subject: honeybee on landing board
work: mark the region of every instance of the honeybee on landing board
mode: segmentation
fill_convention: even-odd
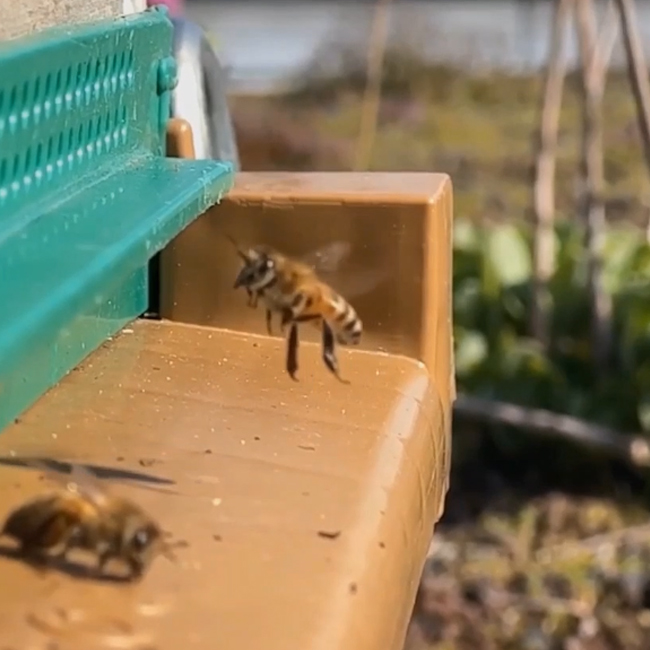
[[[243,251],[231,236],[227,235],[244,264],[234,282],[234,289],[245,287],[249,297],[249,306],[255,308],[261,298],[265,306],[267,331],[272,335],[272,320],[274,312],[280,315],[282,333],[288,327],[286,370],[291,378],[296,380],[295,374],[298,368],[298,324],[309,322],[322,329],[322,359],[329,371],[341,382],[350,383],[340,376],[335,344],[358,345],[363,331],[363,323],[350,303],[319,276],[319,272],[332,272],[349,253],[349,244],[336,242],[314,252],[300,260],[289,257],[269,246],[259,245]],[[361,283],[365,290],[379,283],[385,274],[379,270],[370,274],[370,282]]]
[[[101,488],[93,473],[80,466],[73,465],[71,474],[58,473],[41,461],[30,461],[30,465],[43,471],[48,478],[66,486],[32,499],[18,507],[9,514],[0,531],[0,537],[7,536],[19,544],[19,555],[29,561],[41,564],[49,559],[66,559],[69,551],[76,548],[93,553],[97,559],[96,572],[102,575],[108,562],[112,559],[120,560],[128,570],[127,579],[139,580],[157,554],[162,554],[172,561],[176,561],[171,549],[163,538],[163,532],[157,523],[137,505],[128,499],[110,494]]]

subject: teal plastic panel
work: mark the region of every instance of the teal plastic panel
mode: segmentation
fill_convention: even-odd
[[[68,185],[78,185],[78,177],[87,171],[112,160],[114,156],[138,149],[158,155],[163,153],[165,120],[159,113],[169,111],[169,91],[175,82],[174,61],[171,57],[172,27],[164,12],[152,10],[116,21],[101,23],[84,28],[51,30],[40,35],[0,44],[0,209],[4,217],[26,207],[29,215],[36,216],[34,202],[54,191],[60,193]],[[161,83],[170,87],[159,92]]]
[[[171,58],[172,26],[164,10],[156,8],[135,16],[74,29],[58,29],[0,46],[0,305],[0,425],[1,429],[101,343],[147,309],[147,262],[192,220],[216,202],[233,185],[232,165],[215,161],[186,161],[164,158],[165,128],[169,112],[170,92],[175,83],[175,61]]]

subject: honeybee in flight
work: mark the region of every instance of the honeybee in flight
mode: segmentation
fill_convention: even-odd
[[[27,464],[42,470],[46,476],[65,486],[30,500],[12,511],[3,524],[0,535],[10,537],[19,544],[18,554],[29,561],[42,563],[48,559],[66,559],[69,551],[76,548],[92,552],[97,558],[96,574],[102,575],[109,560],[116,559],[122,561],[128,569],[128,579],[137,580],[141,578],[155,556],[160,553],[175,562],[171,548],[163,538],[163,532],[157,523],[137,505],[128,499],[110,494],[104,490],[91,472],[78,465],[73,465],[71,474],[58,473],[42,462],[34,460]]]
[[[350,383],[340,376],[335,344],[356,346],[360,341],[363,330],[362,322],[352,305],[319,276],[317,270],[332,272],[349,252],[349,245],[341,242],[336,242],[307,256],[302,260],[294,259],[266,245],[258,245],[243,251],[231,236],[227,235],[244,264],[234,282],[234,289],[244,287],[249,295],[249,306],[255,308],[261,298],[265,306],[267,331],[271,335],[273,314],[280,314],[282,333],[288,326],[286,369],[290,377],[296,381],[295,374],[298,368],[298,324],[308,322],[320,327],[322,332],[322,359],[329,371],[341,382]],[[381,272],[372,274],[372,285],[376,285],[383,275]]]

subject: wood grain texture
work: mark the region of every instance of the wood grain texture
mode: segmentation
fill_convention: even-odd
[[[435,382],[423,364],[403,357],[347,349],[343,360],[350,386],[335,381],[321,364],[319,344],[301,343],[300,381],[292,382],[283,372],[284,340],[190,325],[140,319],[95,352],[0,435],[0,516],[53,485],[39,481],[39,473],[16,466],[16,461],[37,456],[99,467],[108,489],[134,500],[172,534],[173,542],[183,542],[174,564],[159,557],[138,586],[104,583],[52,570],[43,576],[24,563],[0,554],[0,647],[45,650],[47,641],[56,641],[62,650],[128,649],[185,650],[401,650],[434,523],[440,511],[448,480],[449,426]],[[116,562],[109,570],[115,574],[123,568]]]

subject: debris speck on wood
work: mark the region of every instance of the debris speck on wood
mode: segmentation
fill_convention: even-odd
[[[298,447],[299,448],[304,450],[313,451],[317,448],[313,445],[303,444],[299,444]]]
[[[204,454],[212,454],[212,450],[210,449],[206,449],[204,452]]]
[[[139,464],[144,467],[149,467],[153,465],[158,462],[156,459],[139,459]]]
[[[340,530],[336,531],[329,531],[322,530],[318,531],[318,536],[325,539],[329,539],[333,540],[338,538],[340,536],[341,532]]]
[[[222,541],[222,536],[218,534],[213,534],[213,540],[218,542]]]
[[[349,588],[350,593],[353,595],[357,593],[357,585],[355,582],[351,582],[353,583],[350,583]]]

